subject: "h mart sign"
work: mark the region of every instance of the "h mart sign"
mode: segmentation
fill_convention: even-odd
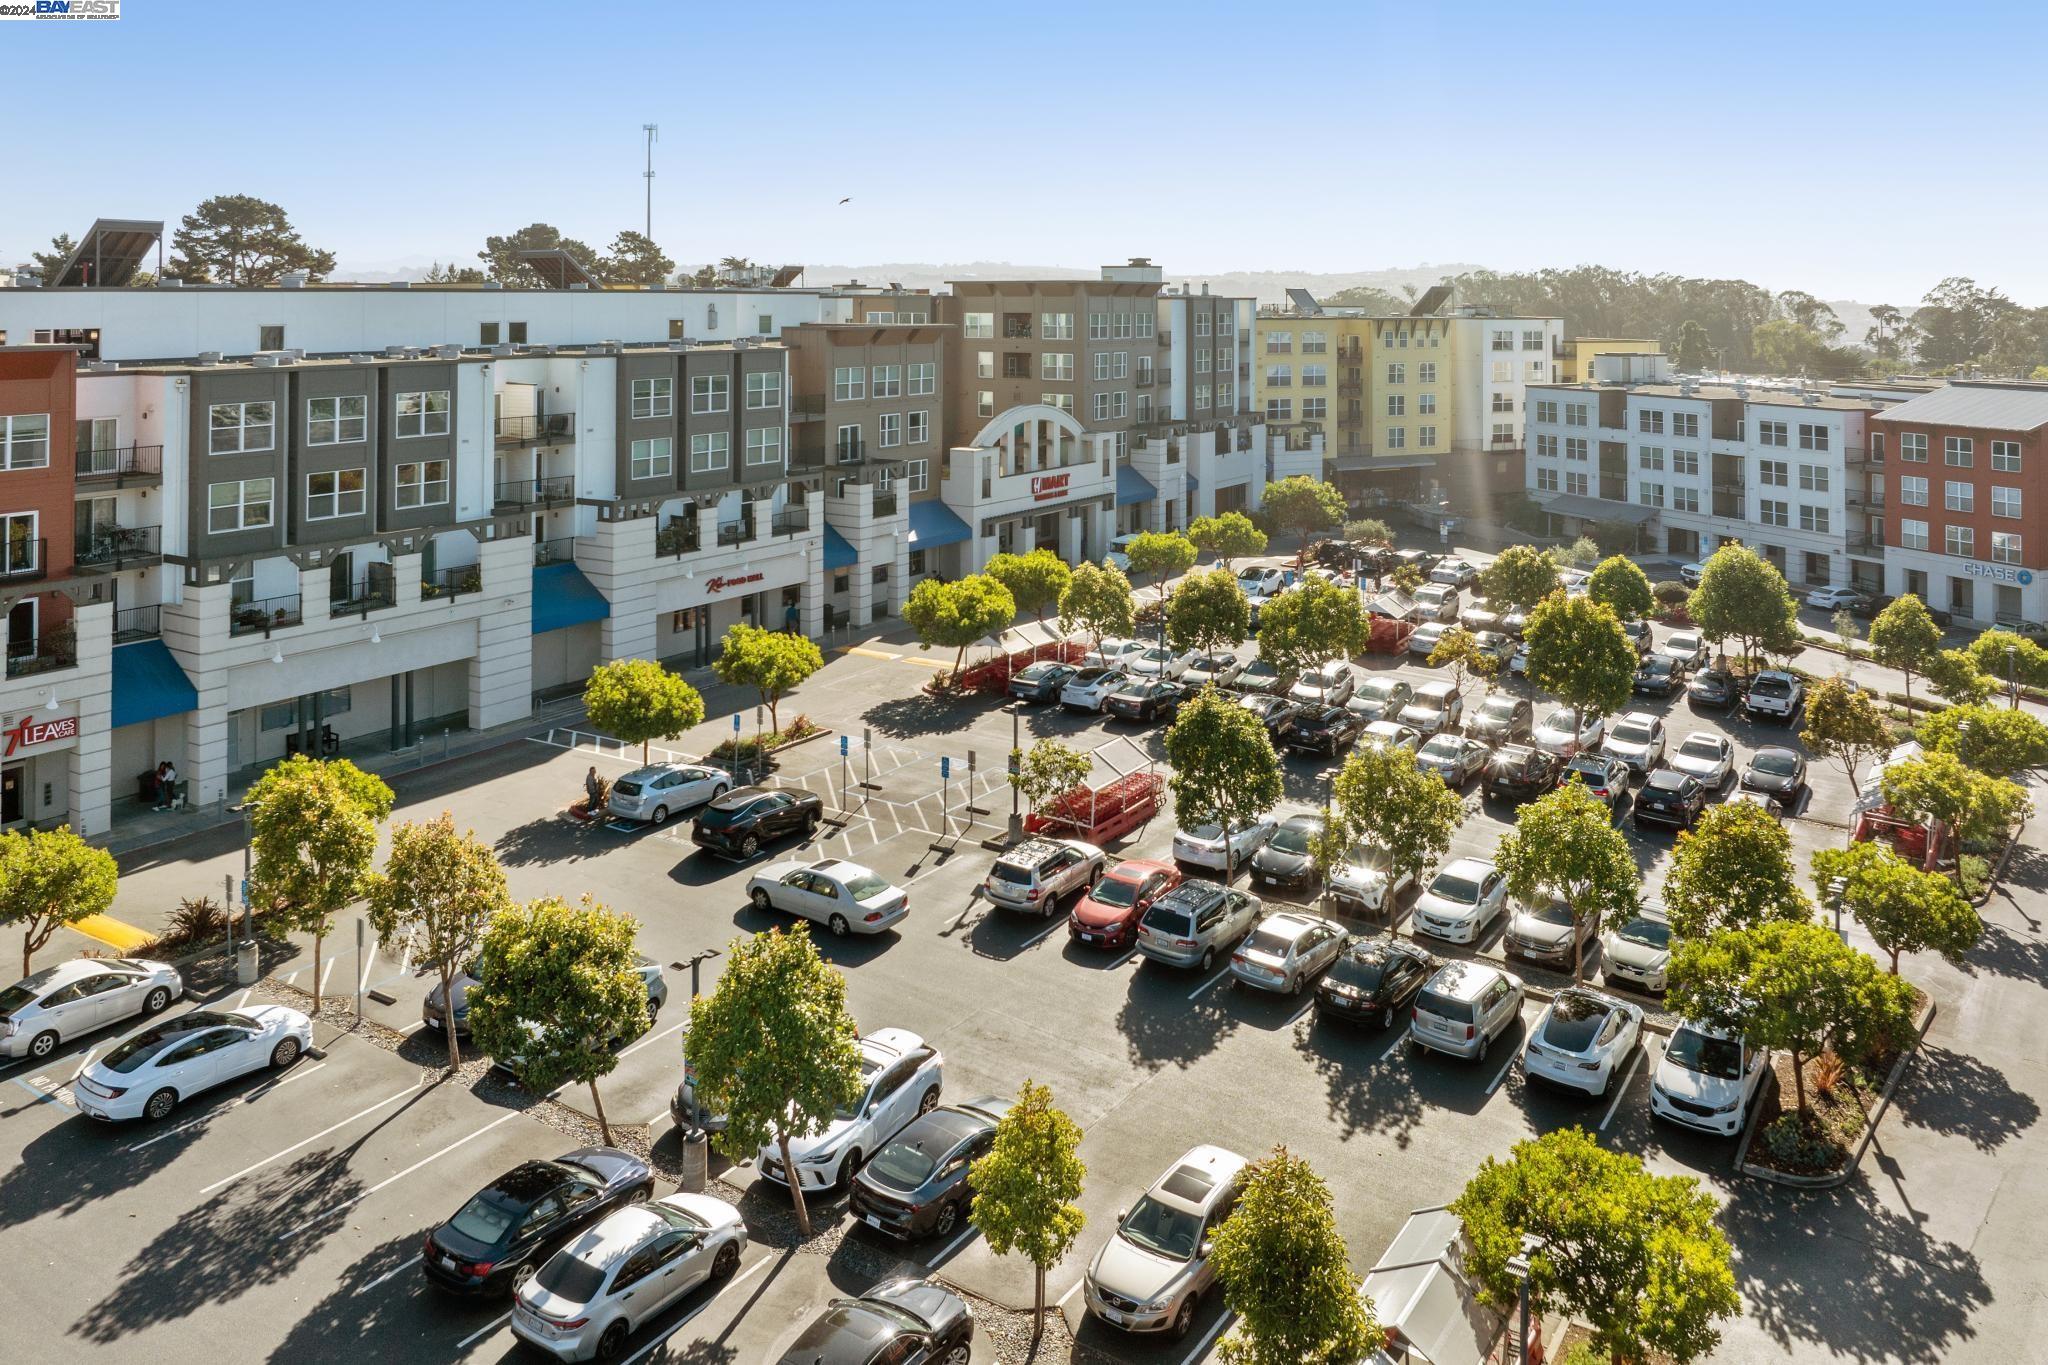
[[[32,713],[23,716],[4,731],[5,737],[4,756],[10,757],[22,750],[65,741],[75,741],[79,734],[79,722],[75,715],[53,715],[39,722]]]
[[[1063,498],[1069,494],[1071,482],[1071,471],[1065,472],[1033,475],[1031,485],[1033,500],[1041,502]]]

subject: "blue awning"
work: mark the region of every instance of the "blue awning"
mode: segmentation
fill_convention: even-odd
[[[972,532],[966,523],[939,499],[911,502],[908,515],[909,532],[907,544],[912,550],[928,550],[971,539]]]
[[[1191,493],[1199,491],[1200,487],[1199,479],[1191,472],[1186,477],[1187,491]]]
[[[853,567],[858,561],[857,553],[844,536],[828,523],[824,529],[824,568],[828,573]]]
[[[1156,487],[1145,477],[1129,465],[1118,465],[1117,470],[1117,484],[1114,504],[1119,507],[1152,500],[1158,496]]]
[[[113,729],[196,710],[197,692],[163,640],[147,640],[114,647],[111,676]]]
[[[531,631],[536,635],[607,618],[609,614],[609,603],[572,562],[536,566],[533,570],[532,586]]]

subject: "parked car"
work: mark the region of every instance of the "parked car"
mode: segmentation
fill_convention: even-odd
[[[1332,659],[1305,672],[1293,684],[1288,695],[1297,702],[1341,706],[1349,700],[1356,688],[1356,675],[1348,662],[1342,659]]]
[[[1453,789],[1461,789],[1468,781],[1483,772],[1491,755],[1486,746],[1477,740],[1440,731],[1432,737],[1418,750],[1416,761],[1419,767],[1440,777]]]
[[[908,893],[871,869],[845,860],[828,859],[811,861],[793,860],[777,863],[755,874],[748,883],[748,896],[759,911],[777,910],[826,925],[834,936],[881,933],[901,922],[908,915]]]
[[[1490,860],[1468,857],[1456,859],[1437,872],[1415,904],[1413,915],[1414,931],[1461,944],[1477,943],[1504,912],[1506,900],[1505,877]]]
[[[1681,665],[1672,659],[1661,655],[1652,655],[1639,665],[1633,678],[1633,690],[1638,693],[1667,697],[1671,695],[1683,685],[1684,677]]]
[[[1535,903],[1515,902],[1502,942],[1504,956],[1543,963],[1569,972],[1575,959],[1575,950],[1581,952],[1595,941],[1598,927],[1597,917],[1575,918],[1570,906],[1559,897],[1547,896]]]
[[[1077,942],[1113,949],[1129,947],[1136,943],[1139,920],[1152,903],[1183,880],[1180,870],[1168,862],[1145,860],[1125,860],[1108,869],[1076,902],[1069,915],[1069,934]]]
[[[1742,1131],[1767,1071],[1768,1051],[1751,1047],[1738,1037],[1693,1020],[1679,1021],[1651,1077],[1649,1088],[1651,1116],[1708,1133],[1731,1137]]]
[[[635,953],[635,970],[647,992],[645,1027],[652,1028],[668,998],[668,988],[661,964],[643,954]],[[494,1068],[516,1078],[521,1077],[525,1063],[523,1051],[515,1050],[503,1055],[493,1055],[491,1061]],[[609,1036],[604,1041],[610,1046],[621,1046],[637,1034],[631,1032]],[[527,1020],[522,1026],[528,1036],[538,1035],[543,1027]],[[463,1029],[466,1022],[463,1012],[454,1017],[459,1031]],[[466,988],[458,998],[466,1000]],[[467,984],[472,987],[476,982],[471,979]]]
[[[1483,599],[1475,599],[1460,612],[1457,624],[1462,628],[1474,634],[1499,633],[1500,617]]]
[[[1525,631],[1529,620],[1529,611],[1522,608],[1515,608],[1501,615],[1497,624],[1497,629],[1519,642]]]
[[[1457,627],[1453,624],[1434,621],[1427,621],[1414,628],[1408,637],[1407,652],[1412,657],[1425,660],[1433,653],[1446,634]]]
[[[985,879],[981,890],[991,903],[1005,908],[1031,911],[1048,917],[1059,912],[1062,901],[1085,892],[1105,870],[1108,858],[1100,848],[1079,840],[1036,836],[998,855]]]
[[[1367,723],[1361,716],[1342,705],[1304,703],[1295,712],[1280,735],[1281,742],[1287,748],[1335,756],[1342,750],[1353,744],[1366,729]]]
[[[1370,844],[1362,843],[1353,847],[1330,876],[1327,889],[1328,899],[1339,907],[1375,914],[1390,905],[1401,893],[1415,885],[1414,873],[1404,868],[1396,875],[1393,870],[1391,858],[1387,850]]]
[[[1617,719],[1609,731],[1601,746],[1602,753],[1625,763],[1632,774],[1641,775],[1650,772],[1663,762],[1666,745],[1666,735],[1663,721],[1649,712],[1629,712]]]
[[[1008,681],[1007,690],[1009,696],[1032,704],[1048,704],[1059,700],[1065,688],[1082,670],[1070,664],[1040,660],[1013,674]]]
[[[1418,588],[1413,596],[1423,620],[1454,624],[1462,607],[1462,599],[1456,587],[1437,583],[1427,583]]]
[[[1703,731],[1693,731],[1686,736],[1668,758],[1671,768],[1695,779],[1709,793],[1720,791],[1726,784],[1733,770],[1734,749],[1731,741],[1724,735]]]
[[[1083,657],[1082,664],[1083,669],[1102,667],[1123,668],[1131,656],[1142,652],[1151,646],[1146,642],[1119,637],[1104,637],[1096,648]]]
[[[1408,941],[1389,938],[1351,940],[1317,984],[1317,1010],[1323,1018],[1374,1022],[1383,1031],[1393,1026],[1395,1018],[1411,1008],[1416,997],[1442,964],[1440,959]]]
[[[1244,671],[1245,663],[1233,653],[1225,652],[1195,654],[1180,678],[1190,686],[1197,688],[1209,685],[1228,686]]]
[[[1265,598],[1277,595],[1289,585],[1290,576],[1286,570],[1278,567],[1249,567],[1238,572],[1238,584],[1247,597]]]
[[[1383,719],[1369,723],[1357,742],[1358,747],[1386,748],[1414,755],[1419,749],[1423,737],[1411,727],[1394,720]]]
[[[553,1254],[516,1293],[509,1326],[517,1338],[561,1361],[615,1360],[623,1355],[628,1337],[700,1285],[728,1281],[737,1270],[749,1237],[743,1218],[735,1207],[713,1196],[678,1192],[649,1203],[618,1208]]]
[[[1162,646],[1155,646],[1130,655],[1124,662],[1127,671],[1138,678],[1162,678],[1172,680],[1181,678],[1193,664],[1196,654],[1194,650],[1178,651]]]
[[[1130,570],[1130,563],[1128,551],[1131,544],[1142,533],[1132,532],[1120,534],[1112,538],[1104,557],[1105,561],[1120,572],[1128,574]]]
[[[803,788],[742,787],[702,806],[693,823],[692,844],[730,858],[749,859],[757,854],[763,844],[795,834],[809,840],[823,821],[823,799]]]
[[[1519,1018],[1524,991],[1520,978],[1489,964],[1471,961],[1452,961],[1441,966],[1415,998],[1408,1037],[1412,1051],[1430,1050],[1475,1061],[1485,1059],[1492,1041],[1512,1028]]]
[[[1449,585],[1458,588],[1464,588],[1475,584],[1480,573],[1478,567],[1461,558],[1453,557],[1440,560],[1429,570],[1429,578],[1432,583]]]
[[[1277,744],[1295,717],[1308,707],[1284,697],[1265,693],[1246,693],[1239,696],[1239,704],[1259,717],[1265,726],[1269,737]]]
[[[654,1194],[653,1169],[639,1157],[613,1147],[582,1147],[551,1161],[524,1161],[473,1195],[453,1216],[427,1234],[419,1261],[426,1279],[443,1289],[468,1296],[517,1292],[560,1247],[619,1208],[644,1202]]]
[[[1806,779],[1806,759],[1795,749],[1774,746],[1758,749],[1741,774],[1740,785],[1743,790],[1761,793],[1788,808],[1795,800]]]
[[[1302,889],[1313,885],[1317,878],[1311,850],[1313,841],[1322,835],[1326,822],[1321,812],[1309,812],[1290,816],[1279,824],[1272,836],[1253,854],[1251,867],[1254,881],[1264,887]]]
[[[970,1165],[991,1149],[997,1125],[1014,1100],[992,1096],[940,1107],[918,1117],[875,1153],[854,1178],[849,1201],[850,1213],[871,1227],[901,1241],[929,1236],[950,1237],[966,1219],[971,1200]]]
[[[1559,756],[1527,744],[1511,744],[1496,750],[1489,760],[1483,791],[1486,796],[1510,800],[1524,800],[1543,794],[1556,786],[1563,772],[1563,761]]]
[[[1687,694],[1689,703],[1696,708],[1727,710],[1735,704],[1740,694],[1737,682],[1732,674],[1723,669],[1711,668],[1696,673],[1688,683]]]
[[[1231,684],[1240,692],[1265,693],[1278,693],[1283,691],[1283,676],[1269,663],[1261,659],[1255,659],[1248,663]]]
[[[1345,947],[1348,932],[1334,920],[1307,912],[1287,911],[1266,916],[1238,946],[1232,956],[1230,970],[1234,981],[1245,986],[1292,996],[1313,983]]]
[[[1448,680],[1430,680],[1416,687],[1410,703],[1401,711],[1399,719],[1422,735],[1427,736],[1456,731],[1463,721],[1463,697],[1456,684]]]
[[[1405,679],[1384,675],[1378,675],[1369,678],[1358,687],[1354,694],[1345,704],[1368,721],[1397,718],[1412,697],[1414,689]]]
[[[1750,717],[1758,719],[1776,719],[1789,724],[1799,710],[1804,700],[1804,684],[1793,674],[1773,670],[1759,673],[1751,680],[1745,700],[1745,706]]]
[[[1529,664],[1529,652],[1526,639],[1518,642],[1516,647],[1509,659],[1507,667],[1510,677],[1526,677]]]
[[[1647,909],[1604,934],[1602,941],[1601,966],[1603,979],[1609,986],[1626,985],[1659,995],[1665,990],[1670,956],[1671,931],[1667,919]]]
[[[181,1103],[200,1093],[265,1068],[288,1069],[311,1045],[310,1019],[303,1013],[281,1005],[257,1005],[228,1010],[197,1009],[162,1019],[115,1045],[103,1056],[89,1059],[73,1080],[72,1095],[79,1112],[100,1121],[163,1120]]]
[[[1862,594],[1853,589],[1844,587],[1817,587],[1808,592],[1804,604],[1813,608],[1830,611],[1847,608],[1852,610],[1861,602]]]
[[[1611,819],[1617,816],[1622,805],[1628,798],[1630,781],[1628,767],[1622,760],[1599,753],[1586,752],[1576,755],[1566,763],[1560,782],[1578,782],[1605,806]]]
[[[1059,703],[1063,709],[1100,713],[1110,696],[1127,684],[1129,676],[1122,668],[1113,666],[1096,666],[1081,668],[1061,687]]]
[[[1534,728],[1533,706],[1527,699],[1499,693],[1486,697],[1465,719],[1464,728],[1466,734],[1491,746],[1499,746],[1528,740]]]
[[[1393,552],[1394,564],[1389,568],[1388,572],[1402,565],[1411,565],[1426,578],[1443,556],[1431,551],[1416,549],[1404,549]]]
[[[1576,716],[1570,707],[1558,707],[1543,717],[1532,732],[1532,740],[1537,747],[1567,757],[1600,744],[1605,734],[1605,719],[1589,712]]]
[[[863,1093],[849,1108],[837,1112],[823,1131],[806,1136],[789,1135],[789,1156],[804,1191],[838,1189],[862,1167],[865,1156],[879,1150],[919,1116],[936,1108],[943,1086],[943,1056],[909,1029],[885,1028],[857,1039]],[[772,1134],[756,1156],[760,1177],[786,1186],[791,1182],[784,1169],[780,1141]]]
[[[1165,1333],[1177,1341],[1188,1336],[1200,1304],[1215,1284],[1209,1255],[1214,1231],[1236,1204],[1247,1162],[1244,1158],[1217,1146],[1195,1146],[1172,1166],[1130,1210],[1117,1212],[1117,1227],[1090,1264],[1084,1279],[1084,1300],[1090,1313],[1108,1325],[1133,1333]]]
[[[1697,587],[1703,574],[1705,566],[1703,562],[1695,561],[1680,566],[1678,571],[1681,582],[1688,587]]]
[[[1204,880],[1188,879],[1159,897],[1139,920],[1138,947],[1143,956],[1170,966],[1210,969],[1217,955],[1228,951],[1261,917],[1264,905],[1256,896]]]
[[[1250,822],[1232,827],[1230,834],[1228,859],[1222,826],[1215,824],[1203,824],[1176,830],[1172,843],[1173,856],[1181,863],[1223,871],[1229,867],[1241,867],[1272,835],[1278,824],[1271,816],[1262,816]]]
[[[1175,716],[1187,693],[1186,689],[1177,682],[1160,679],[1143,679],[1133,677],[1109,696],[1104,709],[1111,716],[1147,724]]]
[[[914,1365],[967,1365],[972,1352],[973,1316],[968,1303],[934,1279],[894,1278],[877,1285],[859,1297],[834,1299],[776,1360],[776,1365]]]
[[[1654,653],[1654,632],[1649,622],[1637,617],[1620,622],[1623,632],[1634,649],[1639,660],[1649,657]]]
[[[1684,672],[1691,672],[1705,666],[1709,656],[1708,646],[1702,634],[1693,628],[1669,633],[1658,647],[1658,655],[1673,660]]]
[[[733,779],[728,771],[699,765],[662,763],[639,768],[613,781],[605,807],[614,816],[661,825],[672,816],[721,798],[731,787]]]
[[[1639,1007],[1577,985],[1558,992],[1531,1031],[1522,1056],[1524,1075],[1604,1099],[1639,1043],[1644,1013]]]
[[[45,1060],[61,1044],[131,1018],[155,1016],[183,996],[184,984],[176,967],[154,960],[79,958],[39,970],[0,992],[0,1057]]]
[[[1630,817],[1638,829],[1651,822],[1690,829],[1703,810],[1706,800],[1706,789],[1697,778],[1677,769],[1661,769],[1651,774],[1635,796]]]
[[[1516,640],[1504,633],[1496,630],[1480,630],[1473,635],[1474,649],[1479,656],[1490,660],[1496,669],[1507,668],[1517,648]]]

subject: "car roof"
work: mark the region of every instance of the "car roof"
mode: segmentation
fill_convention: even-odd
[[[565,1253],[603,1270],[644,1246],[656,1236],[670,1229],[670,1223],[644,1206],[627,1205],[613,1211],[562,1249]]]
[[[1496,870],[1496,865],[1490,860],[1468,856],[1458,858],[1440,868],[1439,873],[1457,872],[1470,876],[1483,876]]]
[[[907,1055],[925,1045],[921,1036],[907,1029],[887,1027],[862,1035],[858,1043],[863,1052],[886,1063]]]
[[[569,1182],[570,1171],[556,1161],[530,1160],[522,1163],[496,1178],[485,1189],[522,1204],[531,1204],[546,1194]]]
[[[77,958],[64,961],[29,975],[16,984],[39,992],[63,986],[92,975],[97,975],[108,963],[107,959]]]
[[[1284,911],[1265,916],[1257,926],[1259,932],[1276,929],[1290,937],[1297,937],[1314,927],[1341,927],[1326,918],[1302,912]]]
[[[1687,774],[1671,769],[1660,769],[1651,773],[1646,780],[1645,787],[1652,786],[1662,789],[1680,789],[1687,783],[1697,781]]]
[[[1104,875],[1115,877],[1119,876],[1131,879],[1140,879],[1161,872],[1171,872],[1175,870],[1172,866],[1162,861],[1146,859],[1126,859],[1113,864]]]
[[[745,805],[754,800],[769,794],[769,789],[758,786],[747,786],[732,790],[709,804],[708,809],[734,809]]]
[[[1414,690],[1417,697],[1447,697],[1456,693],[1458,689],[1455,684],[1448,680],[1432,680],[1416,686]]]
[[[1454,960],[1443,965],[1428,983],[1428,989],[1437,994],[1460,1000],[1472,1000],[1496,980],[1505,978],[1507,974],[1498,968],[1486,963],[1460,960]]]
[[[1201,1213],[1229,1187],[1248,1163],[1245,1158],[1218,1146],[1204,1144],[1192,1149],[1176,1162],[1153,1185],[1148,1192],[1154,1198],[1192,1213]]]
[[[620,780],[644,780],[687,769],[701,769],[702,765],[692,763],[670,762],[657,762],[645,765],[623,775]]]
[[[1651,712],[1638,710],[1626,713],[1619,717],[1619,723],[1655,723],[1659,718]]]

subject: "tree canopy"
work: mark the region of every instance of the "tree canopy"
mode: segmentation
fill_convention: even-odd
[[[1936,951],[1957,965],[1982,936],[1982,922],[1968,901],[1948,878],[1916,868],[1878,842],[1865,841],[1815,851],[1812,862],[1814,884],[1823,900],[1839,896],[1841,903],[1888,955],[1890,972],[1896,976],[1902,953]]]
[[[1587,596],[1609,607],[1619,620],[1638,620],[1650,615],[1655,605],[1650,582],[1642,569],[1626,556],[1616,554],[1608,557],[1595,567],[1587,582]]]
[[[1297,531],[1301,537],[1301,544],[1297,552],[1297,563],[1311,533],[1340,525],[1347,509],[1342,496],[1335,487],[1319,479],[1303,475],[1293,475],[1268,484],[1263,493],[1261,510],[1273,524]]]
[[[1017,614],[1017,605],[1009,590],[988,574],[973,574],[951,582],[928,577],[917,584],[903,606],[903,616],[927,647],[954,648],[957,654],[950,676],[957,678],[968,647],[984,639],[998,636],[1012,625]]]
[[[1251,631],[1248,599],[1234,576],[1225,568],[1221,567],[1188,575],[1166,606],[1166,636],[1174,650],[1220,651],[1237,647]]]
[[[345,759],[318,759],[295,753],[270,767],[249,789],[244,800],[249,809],[251,868],[248,896],[252,904],[264,906],[279,927],[313,934],[315,941],[313,993],[315,1012],[320,1007],[325,935],[332,930],[333,916],[365,894],[371,876],[379,823],[389,816],[396,798],[389,785]]]
[[[1563,899],[1578,924],[1598,926],[1625,918],[1636,910],[1640,875],[1625,837],[1615,827],[1606,806],[1580,782],[1570,781],[1519,808],[1515,828],[1500,839],[1493,860],[1507,878],[1509,894],[1527,905],[1541,905],[1554,896]],[[1573,981],[1583,977],[1583,942],[1574,936]]]
[[[1056,608],[1071,581],[1072,569],[1048,548],[1040,547],[1027,554],[1001,553],[991,557],[984,572],[1009,590],[1018,611],[1029,613],[1042,623],[1047,609]]]
[[[1891,728],[1871,695],[1859,689],[1853,689],[1838,677],[1818,680],[1807,690],[1804,708],[1805,716],[1801,739],[1813,753],[1841,764],[1852,790],[1857,786],[1857,775],[1863,764],[1883,756],[1892,746]]]
[[[1169,781],[1178,819],[1183,829],[1212,822],[1228,831],[1243,826],[1277,804],[1282,794],[1281,766],[1264,723],[1230,696],[1206,688],[1183,705],[1165,737],[1166,755],[1174,771]]]
[[[2023,771],[2048,764],[2048,726],[2028,711],[1981,705],[1954,706],[1920,719],[1915,736],[1924,747],[1952,754],[1969,767],[1990,776],[2010,778]]]
[[[1975,706],[1986,702],[1997,688],[1995,681],[1983,673],[1973,655],[1963,649],[1943,649],[1936,652],[1924,661],[1922,668],[1927,681],[1935,693],[1953,706]]]
[[[399,950],[408,961],[430,965],[436,970],[451,1016],[454,979],[476,955],[484,930],[498,914],[512,907],[505,876],[491,848],[476,838],[473,829],[457,834],[451,814],[445,812],[434,821],[401,823],[392,832],[392,844],[383,873],[370,876],[367,887],[368,917],[384,951]],[[444,1027],[451,1071],[461,1065],[460,1041],[454,1028]]]
[[[715,676],[729,685],[753,688],[770,711],[772,729],[779,734],[779,702],[786,693],[825,666],[822,654],[815,642],[800,635],[741,624],[728,628],[719,657],[712,663]]]
[[[1576,719],[1588,712],[1604,715],[1617,711],[1633,696],[1637,654],[1610,608],[1588,597],[1557,594],[1542,600],[1530,614],[1524,634],[1527,651],[1527,675],[1532,684],[1573,708]]]
[[[1548,556],[1530,545],[1510,545],[1490,564],[1481,570],[1477,586],[1479,592],[1493,609],[1504,613],[1517,610],[1526,612],[1558,589],[1560,584],[1557,566]]]
[[[584,711],[593,726],[626,744],[641,743],[643,765],[647,763],[652,739],[676,740],[705,719],[703,698],[690,683],[653,660],[621,659],[595,667],[586,683],[583,696]]]
[[[535,271],[519,259],[519,253],[528,250],[562,249],[566,251],[593,273],[600,272],[601,262],[597,253],[585,243],[565,236],[551,224],[536,222],[506,235],[486,237],[484,247],[477,255],[489,277],[509,287],[539,287],[543,282]]]
[[[58,928],[108,911],[117,889],[117,864],[109,852],[86,842],[66,825],[52,830],[0,831],[0,925],[23,930],[22,976],[32,975],[32,957],[48,943]]]
[[[1327,866],[1357,845],[1385,849],[1391,865],[1390,884],[1405,874],[1418,878],[1444,855],[1465,812],[1465,801],[1436,775],[1420,770],[1411,756],[1388,745],[1359,748],[1348,757],[1333,783],[1330,821],[1324,837],[1331,852],[1323,861]]]
[[[1197,560],[1197,548],[1188,537],[1178,532],[1148,532],[1141,534],[1127,544],[1125,551],[1132,572],[1140,575],[1156,574],[1158,594],[1164,600],[1167,580],[1186,572]]]
[[[1259,655],[1282,674],[1298,674],[1333,659],[1347,659],[1365,648],[1370,638],[1370,621],[1357,591],[1339,586],[1321,574],[1309,573],[1299,586],[1262,604],[1259,625]]]
[[[663,283],[675,268],[675,262],[666,256],[654,242],[640,232],[625,229],[616,235],[606,255],[598,261],[584,263],[595,267],[604,283],[616,285],[649,286]]]
[[[974,1193],[969,1220],[998,1255],[1020,1253],[1034,1267],[1036,1286],[1033,1332],[1034,1347],[1043,1328],[1046,1271],[1069,1251],[1086,1223],[1078,1203],[1087,1171],[1078,1153],[1082,1132],[1053,1102],[1049,1088],[1026,1079],[1014,1103],[997,1122],[990,1150],[972,1164],[970,1180]]]
[[[1123,573],[1108,563],[1085,563],[1074,567],[1069,584],[1059,598],[1059,626],[1062,634],[1070,634],[1078,630],[1086,634],[1098,650],[1104,638],[1116,636],[1128,637],[1134,629],[1135,607],[1131,584]]]
[[[1992,776],[1970,769],[1953,753],[1934,751],[1889,765],[1880,777],[1884,798],[1895,814],[1917,823],[1930,819],[1940,820],[1962,843],[1987,842],[1997,839],[2032,809],[2025,789],[2006,778]]]
[[[1451,675],[1454,687],[1462,694],[1469,675],[1489,680],[1498,670],[1501,664],[1498,657],[1483,650],[1474,634],[1460,626],[1455,626],[1443,633],[1425,661],[1431,668],[1447,670]]]
[[[1940,650],[1943,633],[1919,598],[1909,593],[1900,596],[1883,608],[1873,620],[1868,633],[1868,642],[1875,662],[1904,672],[1904,695],[1910,700],[1912,680]]]
[[[1736,640],[1745,659],[1752,659],[1759,653],[1786,655],[1798,647],[1797,608],[1782,574],[1775,566],[1745,546],[1725,543],[1708,559],[1686,606],[1690,617],[1705,637],[1718,642]]]
[[[1020,754],[1017,771],[1009,775],[1008,780],[1032,812],[1040,815],[1060,797],[1086,783],[1092,771],[1092,761],[1088,755],[1055,739],[1045,737]]]
[[[218,283],[246,287],[273,285],[288,272],[304,270],[311,281],[319,282],[335,270],[334,253],[307,246],[280,206],[248,195],[224,195],[207,199],[183,219],[171,238],[174,254],[164,271],[167,276],[190,283]]]
[[[1212,1263],[1228,1309],[1237,1316],[1236,1328],[1219,1349],[1225,1365],[1354,1365],[1369,1358],[1385,1339],[1365,1301],[1357,1291],[1344,1241],[1336,1225],[1328,1184],[1308,1164],[1281,1146],[1249,1166],[1235,1208],[1213,1234]]]
[[[1187,534],[1190,541],[1203,553],[1215,556],[1227,570],[1236,558],[1253,556],[1265,553],[1269,538],[1244,513],[1229,511],[1217,515],[1197,518],[1190,523]]]
[[[1717,930],[1776,920],[1804,921],[1811,917],[1811,907],[1800,888],[1790,855],[1790,838],[1785,826],[1764,808],[1743,801],[1706,806],[1693,829],[1679,834],[1661,895],[1672,925],[1680,936],[1700,939]]]

